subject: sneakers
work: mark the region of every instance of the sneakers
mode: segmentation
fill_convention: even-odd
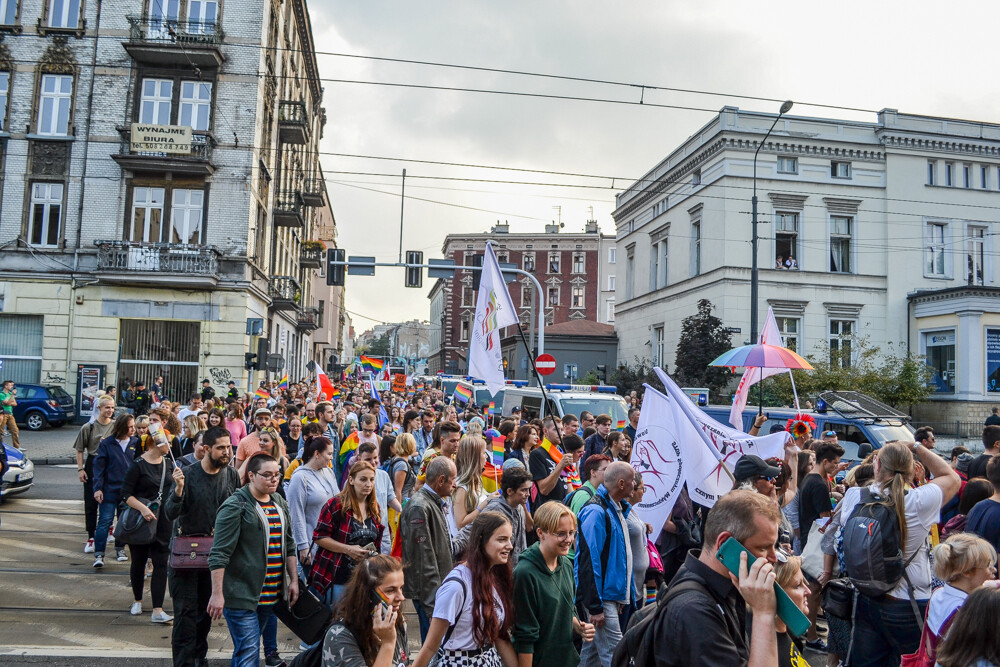
[[[95,549],[94,541],[93,537],[86,542],[84,549],[84,553],[94,553]]]
[[[134,616],[139,616],[142,612],[142,601],[138,601],[133,603],[130,609],[130,614]]]
[[[96,554],[95,559],[93,564],[93,568],[100,569],[104,567],[104,558],[103,554]]]
[[[268,667],[286,667],[286,662],[282,659],[277,651],[266,655],[265,658],[265,665]]]
[[[820,638],[815,639],[817,640],[812,641],[808,641],[805,643],[805,647],[813,651],[826,653],[828,650],[827,644]]]
[[[173,620],[173,616],[161,611],[162,612],[154,612],[151,616],[151,622],[157,624],[168,624]]]
[[[128,562],[128,557],[126,553],[125,549],[117,549],[117,556],[116,560],[119,562]]]

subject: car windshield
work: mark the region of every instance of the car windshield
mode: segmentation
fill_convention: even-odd
[[[589,411],[595,416],[602,414],[607,414],[611,416],[613,429],[620,422],[627,422],[627,409],[624,400],[618,396],[605,394],[586,397],[572,398],[558,398],[563,414],[573,414],[578,416],[584,411]]]
[[[50,395],[55,399],[70,398],[70,395],[64,390],[60,387],[56,386],[48,386],[47,389]]]
[[[906,425],[886,425],[872,424],[869,427],[873,436],[878,440],[878,447],[886,443],[898,440],[907,441],[912,441],[914,432],[910,426]]]
[[[475,392],[475,404],[481,407],[487,405],[493,400],[495,406],[502,406],[504,394],[504,390],[501,390],[493,397],[488,390],[484,388],[477,388]]]

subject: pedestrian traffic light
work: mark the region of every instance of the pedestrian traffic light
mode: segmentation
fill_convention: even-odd
[[[342,264],[334,264],[334,262],[345,262],[346,250],[334,248],[327,250],[327,270],[326,281],[329,286],[345,286],[345,266]]]
[[[244,367],[248,370],[252,370],[256,368],[257,354],[248,351],[245,355],[245,362]]]
[[[269,348],[269,341],[265,338],[259,338],[257,342],[257,351],[255,355],[256,358],[254,368],[256,370],[265,370],[267,363],[267,359]]]
[[[472,271],[472,288],[474,292],[479,290],[482,272],[481,270]],[[478,253],[472,256],[472,266],[481,267],[483,266],[484,256]]]
[[[423,269],[419,265],[423,264],[423,251],[407,251],[406,254],[405,287],[421,288],[422,284]]]

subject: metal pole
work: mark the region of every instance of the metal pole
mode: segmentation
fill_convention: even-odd
[[[399,241],[399,247],[398,262],[402,264],[403,258],[403,218],[405,199],[405,184],[406,170],[405,167],[402,171],[401,192],[400,230]]]

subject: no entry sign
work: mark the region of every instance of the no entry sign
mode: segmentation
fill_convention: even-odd
[[[546,354],[541,354],[536,359],[535,363],[537,370],[540,375],[551,375],[556,369],[556,360],[552,355]]]

